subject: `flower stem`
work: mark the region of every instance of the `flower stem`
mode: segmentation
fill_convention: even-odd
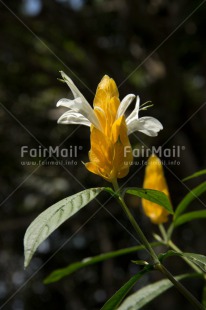
[[[153,261],[153,268],[160,271],[163,274],[168,278],[179,291],[195,308],[196,309],[202,310],[206,309],[204,307],[181,283],[177,281],[169,271],[162,265],[160,261],[144,234],[134,218],[132,214],[128,208],[120,192],[120,190],[116,179],[112,182],[115,191],[117,195],[116,197],[118,200],[128,218],[136,232],[141,242],[149,252],[151,257]],[[161,227],[162,232],[165,234]]]
[[[163,238],[166,243],[167,241],[167,234],[163,225],[161,224],[159,224],[159,228]]]
[[[145,236],[141,229],[134,218],[132,214],[125,203],[123,198],[119,192],[119,187],[117,181],[118,180],[114,180],[113,185],[115,190],[118,195],[118,200],[128,218],[136,232],[142,244],[143,244],[150,254],[153,260],[153,263],[154,265],[159,263],[159,260],[156,254],[148,241]]]
[[[156,270],[157,269],[163,273],[174,285],[179,291],[190,303],[191,304],[196,308],[194,309],[204,310],[205,308],[188,290],[179,282],[175,279],[169,271],[161,264],[157,264],[156,266]]]
[[[200,269],[193,263],[185,257],[184,256],[182,257],[185,261],[186,263],[187,261],[188,266],[189,264],[191,268],[198,273],[202,273]],[[168,242],[169,247],[176,251],[178,253],[182,253],[182,252],[170,239]]]

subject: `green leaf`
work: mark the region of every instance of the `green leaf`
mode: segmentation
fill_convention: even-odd
[[[174,222],[174,226],[176,227],[181,225],[187,222],[197,219],[201,219],[206,218],[206,210],[199,210],[201,211],[197,211],[189,212],[179,216]]]
[[[93,264],[98,263],[105,260],[123,255],[125,255],[134,252],[145,249],[145,247],[141,245],[142,246],[137,246],[126,248],[116,251],[106,253],[102,254],[92,257],[86,258],[79,262],[76,262],[64,268],[58,269],[52,272],[44,281],[45,285],[46,284],[58,281],[63,278],[70,275],[76,271],[80,269]],[[155,243],[151,243],[151,246],[155,247],[160,245],[160,243],[158,242],[153,242]]]
[[[104,305],[101,309],[102,310],[111,310],[117,309],[117,308],[120,304],[124,298],[136,283],[142,276],[150,270],[150,269],[146,267],[134,276],[119,289]]]
[[[86,205],[98,195],[104,188],[91,188],[78,193],[62,200],[53,205],[40,214],[30,225],[27,230],[25,234],[24,241],[24,246],[25,260],[24,264],[25,268],[28,266],[38,246],[56,229],[64,222],[73,215]]]
[[[150,189],[134,188],[128,188],[124,191],[128,194],[131,194],[150,201],[160,205],[164,208],[171,214],[173,214],[173,211],[172,206],[167,196],[162,192],[155,190]]]
[[[109,187],[105,187],[104,190],[105,191],[109,193],[111,193],[109,194],[115,197],[116,195],[115,191],[111,188]]]
[[[206,272],[206,256],[200,254],[192,253],[181,253],[181,256],[185,257],[192,262],[198,266],[202,271]]]
[[[203,193],[206,191],[206,182],[203,182],[203,183],[196,187],[187,194],[182,200],[177,207],[177,208],[174,215],[174,219],[177,220],[175,219],[181,215],[192,201],[197,198]]]
[[[205,272],[206,272],[206,256],[200,254],[192,253],[177,252],[172,250],[167,251],[169,252],[163,253],[158,255],[158,257],[161,262],[168,257],[173,256],[178,256],[183,258],[187,258],[187,260],[189,260],[199,267],[199,268]]]
[[[170,250],[165,253],[160,253],[158,256],[159,260],[162,262],[167,258],[173,256],[179,256],[181,255],[177,252],[173,250]]]
[[[194,178],[198,177],[202,175],[206,174],[206,169],[202,170],[201,170],[187,177],[182,180],[183,182],[191,179]]]
[[[136,310],[140,309],[151,301],[158,296],[173,286],[173,284],[167,279],[165,279],[146,286],[136,292],[125,299],[125,300],[120,306],[117,310]],[[197,274],[186,274],[175,277],[176,280],[182,280],[186,278],[195,277],[200,276]]]

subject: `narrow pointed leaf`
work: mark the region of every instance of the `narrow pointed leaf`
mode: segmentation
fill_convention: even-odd
[[[44,283],[47,284],[58,281],[65,277],[70,275],[76,271],[87,266],[112,258],[128,254],[134,252],[142,250],[146,249],[145,248],[145,247],[141,245],[142,246],[136,246],[127,248],[102,254],[92,257],[86,258],[79,262],[76,262],[67,266],[67,267],[55,270],[44,280]],[[150,246],[154,247],[158,246],[162,243],[156,242],[150,244],[152,245]]]
[[[165,253],[160,253],[158,256],[159,260],[162,262],[167,258],[173,256],[180,256],[180,254],[173,250],[170,250]]]
[[[174,222],[174,226],[176,227],[181,225],[187,222],[197,219],[201,219],[206,218],[206,210],[199,210],[201,211],[197,211],[189,212],[179,216]]]
[[[202,170],[201,170],[187,177],[182,180],[183,182],[191,179],[194,178],[198,177],[202,175],[206,174],[206,169]]]
[[[173,214],[173,211],[172,206],[167,196],[162,192],[155,190],[150,189],[134,188],[128,188],[124,191],[128,194],[134,195],[145,199],[160,205],[164,208],[171,214]]]
[[[109,194],[115,197],[116,193],[115,192],[112,188],[108,187],[105,187],[104,190],[109,193],[111,193]]]
[[[56,203],[47,209],[43,212],[31,223],[26,232],[24,238],[25,268],[29,265],[30,261],[38,246],[56,229],[64,222],[86,205],[98,195],[104,188],[91,188],[93,189],[88,189],[66,198]]]
[[[206,272],[206,256],[200,254],[192,253],[177,252],[172,250],[169,250],[168,252],[161,254],[159,254],[158,258],[159,256],[160,261],[162,261],[168,257],[173,256],[178,256],[186,259],[189,260],[199,267],[202,271]]]
[[[111,310],[117,309],[117,308],[120,304],[124,298],[133,287],[136,283],[145,273],[149,272],[149,269],[145,268],[143,270],[138,273],[134,276],[119,289],[104,305],[101,309],[102,310]]]
[[[192,253],[181,253],[181,256],[185,257],[198,266],[202,271],[206,272],[206,256],[200,254]]]
[[[164,292],[173,286],[173,284],[167,279],[165,279],[146,286],[136,292],[125,299],[125,300],[120,306],[117,310],[136,310],[140,309],[146,305],[151,301]],[[197,274],[186,274],[175,277],[176,280],[182,280],[186,278],[196,277],[200,276]]]
[[[178,205],[174,215],[174,219],[176,220],[176,218],[180,216],[186,209],[191,202],[200,196],[200,195],[206,191],[206,182],[203,182],[203,183],[196,187],[188,193]]]

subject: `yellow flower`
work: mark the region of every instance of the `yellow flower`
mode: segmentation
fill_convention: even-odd
[[[152,189],[160,191],[164,193],[169,197],[169,192],[165,177],[164,178],[164,173],[163,168],[161,162],[157,156],[153,154],[150,157],[147,164],[143,186],[143,188],[148,189]],[[144,199],[142,199],[142,205],[145,213],[151,220],[154,224],[160,224],[168,221],[168,215],[169,215],[168,211],[161,206],[157,204]]]
[[[89,155],[90,162],[86,163],[85,165],[88,170],[102,177],[108,181],[111,182],[118,178],[122,178],[128,174],[130,165],[131,165],[133,159],[131,146],[128,137],[126,124],[124,114],[117,118],[117,114],[120,103],[118,91],[117,87],[113,79],[110,78],[105,75],[98,86],[94,100],[94,111],[97,117],[102,130],[97,129],[94,125],[91,125],[91,148]],[[125,146],[131,150],[128,153],[124,152]]]
[[[91,149],[89,153],[89,162],[85,164],[86,168],[93,173],[99,175],[111,183],[118,178],[122,178],[128,174],[130,165],[133,159],[131,146],[128,137],[128,135],[135,131],[139,131],[150,136],[156,136],[159,131],[163,128],[161,123],[156,119],[152,117],[145,117],[139,118],[139,113],[140,109],[139,102],[139,97],[129,93],[120,103],[118,90],[116,84],[113,79],[105,75],[102,79],[98,86],[94,100],[93,109],[69,77],[63,72],[61,72],[63,80],[70,88],[74,96],[74,100],[62,99],[58,101],[57,106],[63,106],[70,109],[59,118],[58,123],[67,124],[77,124],[89,126],[91,131]],[[134,109],[130,115],[125,119],[125,112],[136,96],[136,104]],[[148,108],[144,106],[143,110]]]

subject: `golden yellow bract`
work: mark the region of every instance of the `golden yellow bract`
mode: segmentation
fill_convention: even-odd
[[[162,192],[165,193],[169,198],[169,192],[165,177],[164,178],[164,173],[163,168],[161,162],[157,156],[153,154],[150,157],[147,164],[143,186],[144,188],[157,190]],[[161,206],[157,204],[144,199],[142,199],[142,205],[145,213],[151,220],[154,224],[160,224],[168,221],[168,215],[169,215],[168,211]]]
[[[105,75],[98,86],[94,100],[94,111],[100,124],[101,130],[97,129],[94,125],[91,125],[91,149],[89,153],[89,162],[85,164],[86,168],[91,172],[96,174],[111,182],[118,178],[122,178],[128,174],[131,163],[133,159],[132,152],[126,152],[126,156],[124,156],[124,148],[129,146],[131,148],[127,132],[127,128],[124,115],[117,117],[117,113],[120,103],[118,90],[114,80]]]
[[[139,117],[139,110],[145,110],[150,106],[144,105],[140,109],[140,97],[133,94],[126,95],[120,102],[118,90],[115,81],[105,74],[98,86],[94,100],[93,109],[89,103],[70,78],[61,70],[62,80],[68,85],[73,95],[74,99],[61,98],[57,103],[57,107],[61,106],[69,109],[59,117],[58,123],[63,124],[76,124],[90,127],[91,137],[91,149],[89,153],[89,162],[85,164],[86,168],[90,171],[102,177],[108,181],[116,184],[116,179],[126,176],[133,159],[131,146],[128,137],[132,132],[138,131],[149,136],[153,137],[157,136],[158,132],[163,129],[162,124],[155,118],[147,116]],[[136,97],[135,107],[125,120],[125,113]]]

